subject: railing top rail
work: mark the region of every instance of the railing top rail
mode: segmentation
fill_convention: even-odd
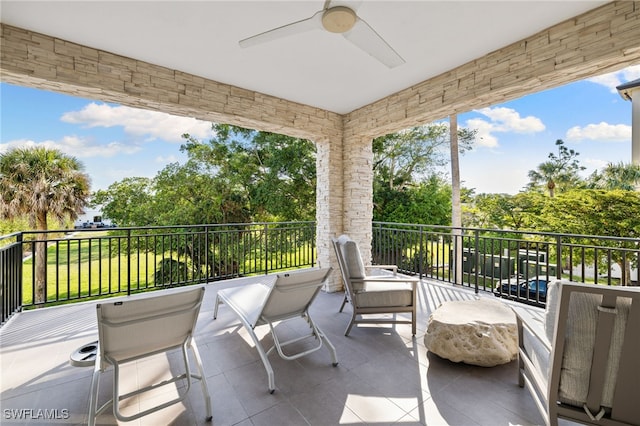
[[[97,230],[117,230],[121,231],[136,230],[134,231],[143,230],[174,229],[178,228],[183,229],[208,228],[238,227],[259,226],[274,226],[281,227],[284,225],[308,225],[314,223],[314,221],[289,221],[285,222],[262,222],[240,223],[208,224],[182,225],[143,226],[125,227],[91,228],[66,229],[44,230],[34,230],[20,231],[8,236],[23,234],[21,235],[44,234],[58,233],[81,232],[94,232]]]
[[[13,233],[0,236],[0,242],[11,238],[17,238],[24,233],[21,231],[16,231],[18,232],[13,232]]]
[[[373,225],[384,225],[402,227],[414,227],[424,229],[440,229],[449,231],[454,230],[473,232],[494,232],[500,234],[508,234],[535,235],[545,237],[554,237],[584,239],[598,239],[616,241],[626,241],[640,244],[640,238],[628,237],[605,236],[599,235],[575,234],[569,234],[548,232],[505,229],[494,229],[467,227],[455,227],[444,225],[430,225],[403,223],[391,222],[384,222],[374,221]]]

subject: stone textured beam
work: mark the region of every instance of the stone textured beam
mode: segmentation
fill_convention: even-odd
[[[453,113],[461,113],[518,98],[523,96],[622,68],[640,62],[640,2],[617,1],[609,3],[435,77],[413,86],[352,112],[345,118],[345,137],[352,135],[368,135],[372,138],[447,117]]]
[[[0,24],[0,69],[2,82],[59,92],[80,97],[87,97],[139,108],[155,110],[214,122],[231,124],[313,140],[326,135],[342,135],[342,116],[331,112],[241,88],[224,84],[193,75],[110,53],[45,35],[7,25]]]

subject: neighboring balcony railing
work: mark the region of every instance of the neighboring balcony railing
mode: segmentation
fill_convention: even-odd
[[[0,237],[0,287],[2,302],[1,323],[13,313],[25,308],[139,292],[313,266],[317,260],[315,222],[264,223],[97,229],[83,229],[70,231],[22,232]],[[556,277],[608,285],[638,285],[639,239],[494,230],[440,226],[374,222],[372,230],[372,260],[374,264],[396,264],[403,272],[461,285],[544,307],[546,299],[546,282]]]

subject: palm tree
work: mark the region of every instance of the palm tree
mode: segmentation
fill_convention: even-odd
[[[589,178],[589,186],[593,188],[612,190],[616,189],[627,190],[640,190],[640,165],[628,163],[626,164],[621,162],[616,164],[610,162],[599,174],[596,170]]]
[[[80,214],[87,203],[90,192],[90,181],[88,175],[83,172],[83,165],[76,159],[57,150],[39,147],[35,148],[14,148],[0,155],[0,218],[27,217],[30,225],[39,231],[47,231],[49,218],[55,219],[61,222],[68,218],[74,220]],[[38,233],[35,254],[36,272],[35,276],[36,286],[35,303],[45,302],[46,233]]]
[[[541,163],[535,170],[529,171],[528,176],[530,180],[530,186],[533,187],[544,184],[549,194],[549,197],[553,198],[555,194],[556,182],[558,175],[557,166],[553,163],[549,161]]]
[[[564,141],[558,139],[555,144],[558,148],[558,156],[551,152],[548,156],[549,160],[540,164],[536,170],[529,171],[528,176],[530,180],[529,187],[534,188],[541,185],[545,186],[551,198],[553,198],[557,189],[567,189],[576,185],[581,181],[578,172],[586,168],[580,165],[577,156],[580,154],[572,149],[565,148]]]

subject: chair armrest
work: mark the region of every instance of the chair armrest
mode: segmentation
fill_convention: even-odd
[[[548,340],[544,328],[544,320],[542,315],[536,315],[528,308],[517,306],[512,306],[516,319],[518,335],[518,349],[519,365],[518,382],[519,386],[528,388],[541,413],[545,413],[546,409],[547,387],[549,372],[549,364],[552,351],[551,344]]]
[[[517,306],[513,306],[511,307],[515,314],[517,319],[517,324],[520,334],[521,328],[526,328],[543,346],[549,353],[552,349],[551,344],[548,340],[544,327],[543,319],[533,314],[529,308]]]
[[[367,270],[377,269],[393,271],[394,275],[397,273],[397,265],[371,265],[364,268]]]
[[[394,283],[392,282],[405,283],[413,283],[414,285],[420,281],[418,278],[401,275],[397,276],[378,276],[366,277],[362,279],[358,279],[352,278],[350,279],[352,283],[380,282],[389,282]]]

